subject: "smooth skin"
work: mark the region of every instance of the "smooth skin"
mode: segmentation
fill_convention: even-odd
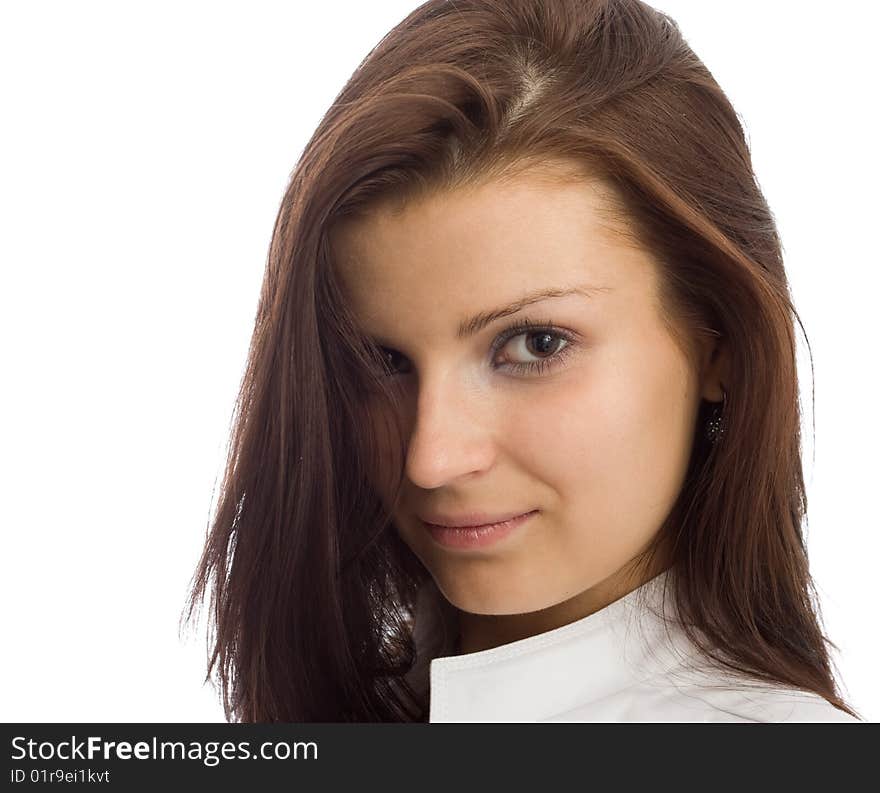
[[[407,433],[404,488],[393,514],[398,533],[431,574],[443,595],[460,613],[460,653],[491,648],[562,626],[597,611],[665,569],[663,560],[636,575],[632,563],[661,527],[684,483],[701,399],[721,402],[727,355],[716,337],[690,337],[697,355],[690,359],[676,343],[660,316],[657,292],[659,269],[649,253],[616,232],[606,213],[607,187],[592,178],[565,184],[542,178],[547,171],[532,167],[514,178],[418,199],[396,210],[386,202],[365,218],[350,219],[332,231],[333,261],[363,331],[392,353],[393,377],[402,394],[401,419]],[[435,543],[417,516],[433,512],[457,514],[478,509],[495,514],[541,510],[502,542],[480,550],[452,550]],[[458,325],[475,314],[501,307],[537,289],[583,287],[589,291],[541,300],[462,339],[457,336]],[[542,337],[542,329],[520,332],[492,354],[493,341],[524,316],[569,335]],[[514,371],[512,365],[546,360],[543,371]],[[387,481],[385,470],[374,481]]]

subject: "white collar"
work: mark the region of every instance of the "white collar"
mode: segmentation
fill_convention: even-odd
[[[430,722],[531,722],[557,718],[565,712],[614,695],[632,686],[693,660],[693,647],[682,633],[671,606],[669,571],[664,571],[636,589],[598,611],[567,625],[487,650],[459,655],[450,655],[454,638],[449,617],[455,612],[434,586],[419,595],[414,636],[418,653],[416,666],[407,677],[423,690],[430,681]]]

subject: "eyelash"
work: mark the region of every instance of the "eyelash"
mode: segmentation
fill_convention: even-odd
[[[519,374],[543,374],[545,370],[561,365],[576,344],[576,339],[573,334],[556,327],[551,320],[539,321],[526,317],[517,321],[502,331],[493,343],[491,350],[493,359],[498,352],[506,346],[509,341],[522,335],[529,335],[542,333],[565,341],[565,345],[548,357],[534,361],[523,363],[515,363],[505,364],[508,369]],[[394,376],[398,373],[392,372],[390,376]],[[495,368],[504,368],[504,364]]]
[[[507,364],[508,368],[517,373],[531,373],[543,374],[545,370],[561,365],[576,343],[573,335],[555,326],[552,320],[538,321],[526,317],[517,321],[503,331],[492,346],[492,352],[493,356],[513,339],[521,335],[544,334],[566,341],[564,345],[554,353],[545,358],[523,363],[517,363]]]

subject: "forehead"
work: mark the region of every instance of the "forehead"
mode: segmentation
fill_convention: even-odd
[[[393,314],[453,311],[456,315],[478,310],[533,289],[587,282],[616,289],[620,284],[645,277],[646,256],[633,241],[630,230],[615,216],[612,190],[598,180],[559,181],[536,171],[527,171],[507,180],[491,180],[472,187],[437,193],[397,206],[387,202],[375,206],[367,215],[343,221],[331,233],[333,265],[356,314],[366,323],[380,322],[387,328]]]

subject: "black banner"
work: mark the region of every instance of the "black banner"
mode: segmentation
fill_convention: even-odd
[[[293,724],[265,725],[218,724],[21,724],[2,724],[3,757],[2,788],[9,790],[89,788],[99,790],[154,791],[165,785],[198,785],[205,790],[324,790],[329,785],[365,785],[369,789],[416,791],[423,786],[468,789],[475,783],[553,790],[588,789],[595,784],[670,784],[687,788],[725,783],[756,784],[801,782],[847,788],[847,782],[874,787],[876,774],[868,753],[878,745],[874,724],[774,724],[575,724],[419,725]]]

